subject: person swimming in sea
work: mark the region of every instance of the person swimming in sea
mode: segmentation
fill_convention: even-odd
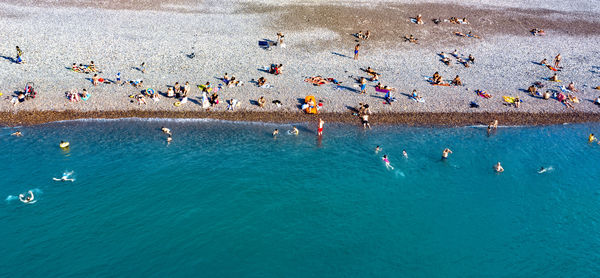
[[[276,129],[272,132],[272,136],[275,137],[279,134],[279,130],[277,129]]]
[[[170,143],[172,141],[172,137],[170,133],[169,136],[167,138],[167,143]]]
[[[494,168],[495,172],[500,173],[504,172],[503,166],[502,168],[500,161],[499,163],[498,161],[498,163],[494,165]]]
[[[443,151],[442,156],[442,160],[444,160],[448,158],[449,154],[453,153],[452,152],[449,148],[445,148]]]
[[[391,166],[390,161],[388,159],[387,155],[383,155],[382,159],[385,163],[386,168],[391,169],[393,170],[394,168],[395,167]]]
[[[22,131],[17,131],[13,133],[10,135],[13,136],[19,137],[23,136],[21,132]]]
[[[30,203],[34,202],[34,195],[32,191],[30,189],[28,192],[29,196],[25,196],[24,194],[19,194],[19,200],[24,203]]]
[[[592,134],[594,133],[590,134],[588,138],[588,142],[591,143],[597,140],[594,134]]]
[[[60,181],[64,182],[65,181],[69,181],[74,182],[75,180],[76,179],[72,179],[71,176],[74,172],[72,171],[70,172],[64,172],[62,177],[60,178],[53,178],[54,181]]]
[[[381,150],[381,148],[378,144],[375,149],[375,152],[376,154],[380,152]]]
[[[404,157],[407,158],[408,158],[408,154],[407,154],[406,150],[402,150],[404,151],[402,152]]]
[[[541,174],[552,171],[554,169],[552,168],[554,167],[550,166],[546,168],[542,166],[537,172],[539,174]]]
[[[298,135],[299,133],[299,131],[296,126],[293,126],[293,128],[290,133],[294,135]]]
[[[161,127],[162,132],[169,135],[173,135],[172,134],[170,129],[163,126],[164,127]]]

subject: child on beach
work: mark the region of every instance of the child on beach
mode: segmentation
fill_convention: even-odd
[[[22,59],[23,51],[18,47],[20,46],[16,46],[17,55],[15,60],[17,64],[21,64],[25,62]]]
[[[358,60],[359,51],[360,47],[360,44],[357,44],[354,49],[354,60]]]

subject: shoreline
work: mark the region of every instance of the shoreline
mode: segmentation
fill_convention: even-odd
[[[320,117],[327,122],[353,124],[360,125],[361,121],[357,116],[353,116],[351,112],[345,113],[324,113],[316,115],[310,115],[301,113],[281,112],[249,112],[245,111],[233,112],[164,111],[100,111],[84,112],[72,110],[64,111],[36,111],[0,112],[0,125],[8,127],[21,126],[29,126],[61,121],[88,119],[150,118],[157,118],[172,119],[177,118],[186,119],[209,119],[233,121],[281,123],[316,122]],[[433,126],[453,126],[486,125],[491,121],[497,119],[501,125],[508,126],[523,125],[527,126],[550,125],[573,123],[600,122],[600,113],[587,113],[581,112],[561,113],[495,112],[410,112],[406,113],[375,113],[369,118],[372,126],[384,125]]]

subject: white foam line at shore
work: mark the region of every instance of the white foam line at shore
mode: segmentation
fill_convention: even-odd
[[[85,122],[108,122],[131,121],[160,122],[190,123],[209,122],[217,122],[239,124],[260,125],[275,126],[290,125],[288,126],[304,124],[306,123],[277,123],[254,121],[235,121],[218,119],[208,118],[156,118],[128,117],[122,118],[85,118],[68,120],[64,120],[56,121],[40,124],[41,125],[60,123]]]

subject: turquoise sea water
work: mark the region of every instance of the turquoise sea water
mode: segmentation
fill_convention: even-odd
[[[424,128],[397,126],[377,126],[366,132],[355,126],[327,124],[322,140],[317,140],[314,124],[299,124],[300,136],[287,135],[290,125],[192,120],[116,120],[62,122],[22,128],[23,138],[8,136],[14,129],[0,130],[0,160],[4,161],[0,190],[0,277],[594,277],[600,273],[600,163],[600,145],[586,143],[589,132],[600,133],[600,124],[535,127],[502,127],[490,137],[482,127]],[[13,197],[34,188],[38,202],[26,205]],[[51,180],[72,169],[76,182],[58,182]],[[175,138],[169,146],[159,128],[164,125],[171,128]],[[439,159],[445,146],[454,152],[446,162]],[[380,157],[386,153],[395,169],[387,170]],[[491,167],[500,160],[506,171],[496,175]],[[72,143],[68,152],[57,147],[61,139]],[[274,140],[270,133],[277,127],[282,133]],[[554,168],[543,174],[536,173],[541,166]],[[374,146],[381,145],[384,151],[375,155]],[[408,160],[401,155],[404,148],[408,153]]]

